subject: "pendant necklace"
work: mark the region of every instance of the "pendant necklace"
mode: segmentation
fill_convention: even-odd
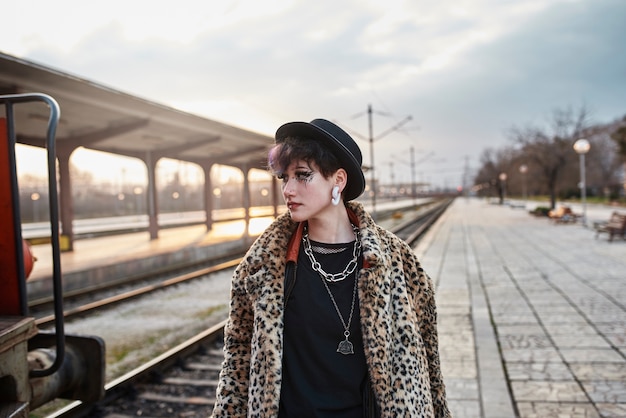
[[[358,229],[353,224],[353,228],[356,238],[353,253],[353,258],[348,264],[343,272],[338,274],[329,274],[322,270],[320,263],[315,259],[308,236],[308,232],[305,227],[303,238],[305,252],[311,261],[313,269],[318,273],[324,286],[328,293],[344,329],[344,334],[345,340],[340,341],[338,345],[337,352],[345,355],[354,354],[353,343],[349,341],[350,332],[349,330],[354,312],[357,290],[357,278],[358,272],[356,272],[360,247],[360,235]],[[354,285],[350,312],[347,324],[340,311],[327,282],[336,282],[344,280],[349,275],[355,272],[354,281]]]
[[[353,345],[348,339],[350,335],[349,329],[353,315],[357,291],[357,278],[355,273],[354,286],[350,312],[347,325],[341,313],[329,287],[325,280],[322,279],[322,283],[323,283],[329,295],[337,313],[341,321],[344,328],[344,332],[345,340],[340,341],[337,350],[337,352],[345,355],[350,354],[354,354]]]

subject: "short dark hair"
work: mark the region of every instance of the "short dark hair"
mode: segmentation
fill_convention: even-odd
[[[281,176],[288,167],[293,161],[302,160],[310,164],[313,163],[318,167],[321,174],[327,178],[337,171],[341,166],[339,161],[332,152],[318,141],[303,137],[293,136],[289,136],[276,145],[269,151],[268,164],[269,170],[275,175]]]

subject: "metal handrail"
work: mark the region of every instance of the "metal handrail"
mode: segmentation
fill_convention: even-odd
[[[46,137],[49,203],[53,269],[53,288],[55,319],[56,343],[56,357],[50,368],[30,371],[30,377],[44,377],[55,373],[63,363],[65,355],[65,343],[63,305],[63,293],[61,275],[59,229],[59,208],[57,186],[56,163],[56,144],[55,139],[56,131],[60,118],[60,109],[58,104],[51,96],[39,93],[0,95],[0,104],[4,104],[6,108],[7,126],[10,148],[9,153],[12,166],[11,176],[15,222],[14,226],[18,261],[18,268],[21,296],[21,310],[24,316],[28,316],[28,311],[22,245],[21,220],[19,205],[19,196],[15,158],[15,146],[17,142],[13,109],[13,104],[38,101],[46,103],[50,110]]]

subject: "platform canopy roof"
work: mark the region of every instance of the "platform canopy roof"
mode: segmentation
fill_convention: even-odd
[[[155,161],[162,157],[200,163],[215,163],[239,167],[264,168],[268,149],[273,142],[273,138],[223,123],[218,122],[127,94],[93,82],[21,59],[0,53],[0,94],[43,93],[55,99],[60,106],[61,116],[57,129],[56,141],[57,149],[71,149],[81,146],[90,149]],[[45,142],[49,111],[44,103],[23,103],[14,106],[16,125],[17,141],[24,144],[43,147]]]

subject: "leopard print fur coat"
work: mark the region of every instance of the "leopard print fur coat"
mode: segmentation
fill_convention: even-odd
[[[378,226],[358,202],[348,202],[348,210],[358,221],[366,266],[360,271],[358,292],[362,333],[367,364],[373,390],[382,417],[450,417],[440,367],[433,286],[410,247],[394,235]],[[287,213],[281,216],[255,241],[234,273],[231,290],[230,314],[225,328],[224,346],[225,358],[219,380],[213,417],[277,417],[281,390],[281,368],[284,300],[285,252],[296,226]]]

